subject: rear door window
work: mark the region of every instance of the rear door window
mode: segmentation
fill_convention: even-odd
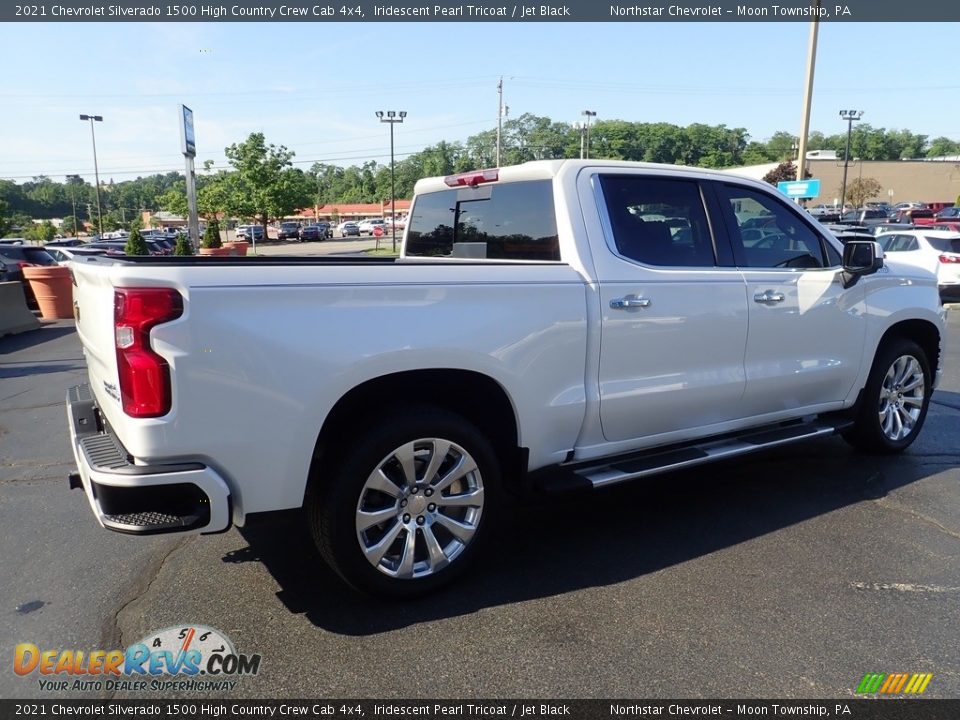
[[[483,185],[473,188],[459,188],[418,195],[410,214],[405,251],[406,256],[472,258],[484,259],[558,261],[560,257],[552,184],[549,180]]]
[[[646,176],[613,174],[600,176],[601,187],[617,251],[622,257],[652,266],[673,267],[713,267],[716,263],[712,238],[699,186],[696,181]]]

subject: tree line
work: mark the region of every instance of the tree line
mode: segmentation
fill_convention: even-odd
[[[349,168],[316,162],[309,170],[294,166],[294,151],[268,143],[262,133],[255,133],[225,149],[229,169],[214,170],[209,162],[197,178],[199,209],[202,215],[224,215],[263,223],[311,206],[379,202],[390,199],[390,165],[373,161]],[[752,141],[746,129],[695,123],[685,127],[666,123],[647,123],[602,119],[589,128],[590,157],[653,162],[717,168],[785,161],[795,157],[796,137],[782,130],[764,142]],[[0,236],[15,227],[28,227],[32,219],[67,218],[66,232],[71,232],[74,205],[79,222],[96,225],[96,192],[92,184],[76,176],[63,183],[41,175],[21,184],[0,179]],[[410,198],[417,179],[496,165],[496,129],[489,129],[459,142],[443,141],[395,161],[396,197]],[[181,173],[173,172],[100,185],[104,230],[125,227],[145,209],[186,214],[185,180]],[[580,127],[527,113],[502,123],[500,165],[510,165],[532,160],[579,157],[584,139]],[[945,137],[932,138],[906,130],[890,130],[861,123],[852,128],[849,156],[866,160],[892,160],[960,154],[960,143]],[[845,131],[830,135],[814,131],[808,138],[808,150],[835,150],[842,160],[848,139]]]

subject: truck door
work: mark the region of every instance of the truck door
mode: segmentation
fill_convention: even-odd
[[[602,311],[599,374],[601,426],[607,441],[622,441],[681,430],[690,431],[734,419],[745,385],[743,360],[747,329],[747,304],[743,277],[733,265],[729,247],[716,247],[699,182],[681,175],[654,175],[610,169],[591,178],[608,248],[594,251]]]
[[[797,207],[779,197],[732,182],[715,184],[721,210],[734,254],[746,282],[749,311],[749,327],[745,357],[746,387],[742,405],[743,417],[749,417],[821,406],[844,400],[859,373],[866,327],[862,310],[864,286],[861,282],[846,290],[841,283],[841,257]]]

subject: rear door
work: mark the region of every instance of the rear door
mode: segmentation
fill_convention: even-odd
[[[747,305],[743,278],[733,264],[729,247],[716,246],[699,181],[682,175],[653,175],[607,169],[592,178],[608,250],[594,253],[601,301],[600,411],[603,434],[608,441],[623,441],[683,430],[696,434],[697,429],[734,419],[745,387],[743,360],[747,328]]]

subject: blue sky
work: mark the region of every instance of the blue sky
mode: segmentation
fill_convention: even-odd
[[[810,23],[350,23],[243,23],[49,23],[0,26],[0,66],[5,68],[0,93],[0,177],[22,181],[43,173],[61,181],[70,172],[93,178],[89,124],[78,121],[79,112],[105,116],[96,127],[100,179],[122,180],[181,168],[177,106],[186,103],[195,113],[199,165],[207,158],[224,165],[223,148],[257,130],[296,152],[295,162],[306,169],[315,161],[344,165],[389,161],[389,130],[373,116],[377,109],[407,110],[406,123],[395,127],[398,158],[441,140],[460,140],[496,125],[498,76],[504,76],[504,99],[512,118],[527,112],[566,122],[578,121],[583,109],[596,110],[598,118],[686,125],[695,122],[747,128],[753,138],[763,140],[780,129],[798,134]],[[821,24],[811,128],[830,134],[847,129],[837,114],[841,108],[865,110],[864,123],[960,140],[960,81],[956,80],[956,26],[950,23]]]

